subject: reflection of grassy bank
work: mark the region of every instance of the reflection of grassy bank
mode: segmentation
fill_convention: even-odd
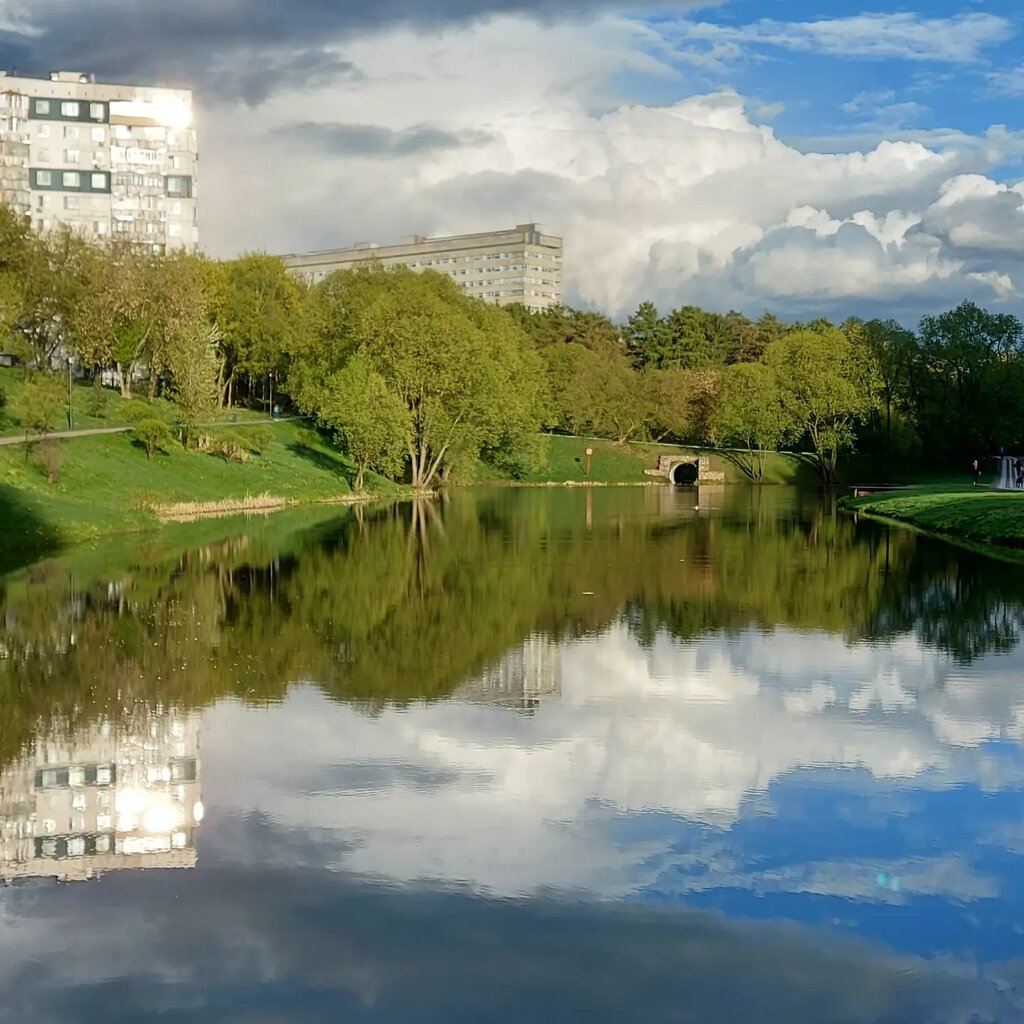
[[[151,462],[125,435],[82,438],[64,442],[60,481],[51,485],[26,456],[23,445],[0,447],[0,485],[12,499],[4,505],[4,530],[0,540],[0,549],[11,552],[51,550],[54,546],[120,532],[145,530],[158,525],[150,507],[194,503],[242,501],[256,495],[270,496],[284,503],[313,503],[351,496],[354,471],[346,458],[320,442],[299,422],[280,422],[271,427],[273,441],[265,452],[244,462],[228,462],[208,454],[186,453],[179,447],[170,454],[158,453]],[[374,477],[367,485],[376,491],[396,492],[395,486]]]
[[[856,511],[913,526],[926,531],[972,542],[977,544],[1024,548],[1024,494],[974,489],[968,485],[948,485],[879,494],[857,499],[844,499],[844,506]]]

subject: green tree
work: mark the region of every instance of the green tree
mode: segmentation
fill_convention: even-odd
[[[872,397],[863,387],[861,370],[854,347],[841,330],[832,328],[820,331],[808,329],[794,332],[773,343],[767,350],[766,363],[774,371],[784,408],[796,431],[806,434],[813,447],[822,477],[827,482],[833,482],[839,453],[852,448],[856,439],[855,426],[871,409]]]
[[[221,361],[217,348],[218,338],[215,327],[196,325],[189,333],[179,335],[169,353],[169,366],[172,376],[172,394],[179,410],[183,442],[186,448],[194,445],[198,425],[216,410],[221,367]]]
[[[776,450],[792,430],[792,423],[781,397],[779,383],[772,367],[761,363],[738,363],[727,368],[722,374],[720,402],[716,411],[716,433],[720,441],[745,448],[747,452],[746,472],[755,480],[763,479],[767,452]]]
[[[302,287],[288,272],[283,262],[277,257],[261,254],[249,254],[224,265],[223,280],[215,283],[208,277],[208,289],[212,287],[216,321],[220,329],[224,371],[220,401],[230,407],[238,377],[243,376],[250,382],[266,385],[272,373],[279,378],[284,374],[286,354],[294,348],[294,335],[302,329]]]
[[[132,432],[132,439],[145,448],[148,460],[151,461],[157,450],[169,451],[174,439],[167,425],[162,419],[148,418],[137,422]]]
[[[34,373],[26,380],[20,392],[11,403],[12,410],[21,422],[26,434],[45,434],[54,430],[59,418],[66,408],[67,395],[63,381],[58,375],[47,373]]]
[[[670,334],[655,305],[650,302],[643,302],[629,318],[623,330],[623,334],[628,352],[635,368],[640,369],[647,367],[659,368],[664,365]]]
[[[355,354],[344,368],[327,380],[321,394],[315,414],[320,423],[334,431],[357,467],[354,489],[361,492],[368,469],[394,478],[401,473],[411,431],[409,412],[399,396],[390,390],[384,378],[363,354]]]
[[[434,273],[417,274],[403,268],[388,270],[373,265],[333,275],[314,290],[312,334],[289,379],[289,390],[303,408],[316,410],[319,385],[331,373],[342,368],[354,352],[362,354],[402,403],[409,419],[406,446],[412,485],[427,488],[455,458],[484,453],[489,447],[525,436],[539,426],[543,381],[539,360],[527,338],[503,311],[466,297],[450,279]]]

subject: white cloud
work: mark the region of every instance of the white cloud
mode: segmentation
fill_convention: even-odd
[[[784,313],[812,307],[841,315],[884,303],[887,315],[915,314],[967,296],[983,302],[1013,301],[1020,256],[1014,233],[1000,234],[993,203],[1019,202],[1019,193],[974,197],[973,204],[949,205],[947,189],[964,175],[975,175],[1000,190],[986,173],[1023,146],[1020,137],[1001,128],[981,138],[960,133],[919,133],[916,138],[866,139],[855,148],[802,151],[750,116],[745,99],[730,90],[691,96],[665,106],[613,103],[609,84],[622,72],[663,77],[674,74],[651,27],[607,15],[586,26],[539,26],[526,19],[499,18],[469,28],[449,29],[428,42],[412,31],[394,30],[338,50],[338,57],[366,70],[366,77],[279,95],[254,110],[218,107],[205,111],[203,122],[203,232],[209,248],[220,255],[252,247],[284,252],[349,244],[362,240],[393,241],[405,235],[476,231],[535,219],[565,237],[568,299],[622,315],[644,298],[671,305],[690,301],[759,313],[767,303]],[[305,145],[283,130],[299,122],[346,126],[332,137],[353,137],[359,124],[406,136],[427,126],[439,137],[470,141],[416,152],[393,151],[354,159]],[[982,17],[956,25],[968,38],[993,22]],[[996,239],[984,251],[962,243],[977,232]],[[897,19],[904,32],[932,32],[934,25]],[[224,203],[223,196],[242,194],[246,204]]]
[[[866,59],[903,59],[915,61],[974,63],[981,59],[985,49],[1002,42],[1016,34],[1016,29],[1008,19],[986,13],[967,13],[948,18],[925,18],[913,13],[877,13],[805,22],[784,22],[768,19],[737,27],[708,23],[680,22],[677,27],[679,38],[695,40],[705,40],[717,46],[729,44],[739,47],[763,46],[835,56]]]

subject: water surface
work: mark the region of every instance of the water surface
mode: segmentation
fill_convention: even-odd
[[[1024,1020],[1024,693],[1020,641],[1024,596],[1020,569],[942,543],[844,516],[819,497],[780,489],[613,489],[484,491],[375,511],[204,525],[39,564],[0,583],[0,879],[0,1021],[672,1021],[971,1022]]]

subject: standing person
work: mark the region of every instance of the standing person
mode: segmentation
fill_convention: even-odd
[[[981,472],[978,459],[974,459],[971,465],[972,485],[976,487],[979,483]]]
[[[1015,486],[1018,490],[1024,488],[1024,464],[1018,457],[1013,464],[1013,466],[1015,477]]]

